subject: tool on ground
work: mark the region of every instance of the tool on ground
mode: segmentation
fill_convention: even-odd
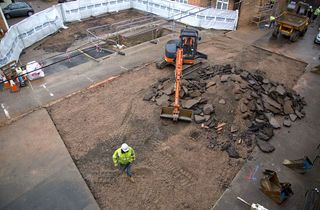
[[[264,174],[263,178],[261,178],[260,183],[260,190],[266,195],[278,204],[282,203],[290,197],[293,193],[290,183],[280,183],[277,175],[275,171],[270,170],[266,170],[262,173]]]
[[[291,160],[285,159],[282,164],[295,171],[301,174],[303,174],[307,172],[308,171],[313,168],[313,163],[307,156],[301,159],[295,160]]]
[[[316,163],[316,162],[319,158],[320,161],[320,150],[319,152],[311,162],[311,159],[307,156],[306,156],[303,158],[295,160],[291,160],[285,159],[282,164],[295,171],[298,173],[303,174],[312,169]],[[320,143],[317,147],[317,151],[318,150],[320,149]]]
[[[197,52],[197,46],[199,38],[197,30],[187,28],[181,29],[179,40],[172,40],[168,41],[165,50],[165,55],[163,60],[159,63],[157,63],[157,68],[161,69],[170,64],[175,64],[175,92],[174,103],[173,107],[163,107],[161,112],[160,117],[165,118],[173,119],[175,121],[181,120],[191,122],[192,120],[193,112],[190,110],[180,108],[180,91],[181,87],[180,82],[182,75],[183,68],[183,64],[195,64],[195,59],[200,58],[207,59],[207,55]]]
[[[256,204],[254,203],[251,204],[246,201],[240,197],[237,197],[237,199],[241,201],[251,207],[250,210],[268,210],[268,209],[257,203]]]

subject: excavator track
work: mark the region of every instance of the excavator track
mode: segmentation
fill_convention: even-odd
[[[197,63],[186,67],[187,68],[184,68],[182,72],[182,76],[185,76],[192,73],[193,72],[199,70],[202,66],[203,63],[201,61]]]

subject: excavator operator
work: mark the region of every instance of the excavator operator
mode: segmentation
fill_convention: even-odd
[[[193,53],[193,39],[190,37],[185,37],[184,40],[184,47],[183,51],[184,49],[184,54],[187,56],[191,56]]]

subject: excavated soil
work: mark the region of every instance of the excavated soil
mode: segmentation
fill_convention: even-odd
[[[133,209],[207,209],[213,206],[237,173],[252,150],[242,143],[235,146],[240,155],[240,159],[229,158],[228,154],[220,149],[211,147],[210,132],[193,123],[174,123],[169,120],[159,119],[160,107],[151,102],[142,100],[149,87],[160,79],[173,75],[173,68],[167,68],[159,72],[152,64],[138,70],[133,70],[106,84],[83,92],[62,101],[48,108],[50,114],[72,157],[102,209],[124,209],[129,206]],[[215,64],[234,64],[249,71],[260,74],[269,79],[283,84],[291,89],[304,70],[306,64],[234,41],[220,34],[200,44],[199,50],[208,54],[210,63]],[[214,106],[218,122],[231,122],[237,123],[241,132],[245,128],[244,122],[236,113],[238,104],[233,97],[233,86],[227,85],[217,85],[212,93],[208,92],[206,95]],[[113,153],[124,141],[136,149],[137,159],[133,167],[133,171],[136,181],[132,183],[114,167],[111,158]],[[229,140],[228,134],[223,131],[217,138],[221,142]],[[220,98],[227,100],[227,105],[218,104]],[[229,131],[231,124],[227,124],[224,129]]]
[[[125,10],[118,12],[110,13],[100,16],[77,22],[73,22],[68,24],[64,24],[69,28],[67,29],[61,29],[59,32],[55,33],[28,48],[24,50],[20,57],[20,59],[23,63],[27,63],[31,60],[36,60],[43,59],[50,56],[58,53],[65,52],[72,46],[79,46],[89,42],[90,38],[86,30],[91,27],[92,27],[119,22],[144,16],[142,12],[135,10],[129,9],[131,10]]]
[[[125,209],[128,205],[133,209],[207,209],[212,206],[231,182],[243,163],[243,159],[230,159],[226,153],[216,149],[210,149],[207,136],[211,134],[200,129],[198,125],[191,123],[174,123],[168,120],[159,119],[160,110],[158,106],[142,100],[147,88],[161,78],[173,74],[170,69],[159,71],[152,65],[138,71],[133,71],[126,74],[106,85],[74,96],[49,108],[49,112],[71,155],[102,209]],[[113,167],[111,158],[114,150],[125,141],[136,150],[137,158],[132,169],[137,183],[131,183]],[[244,151],[243,158],[247,155]]]

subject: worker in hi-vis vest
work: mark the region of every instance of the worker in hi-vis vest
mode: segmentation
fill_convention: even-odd
[[[134,149],[130,147],[125,143],[123,143],[120,148],[117,149],[114,153],[112,159],[113,157],[114,166],[117,167],[123,172],[126,170],[127,176],[128,176],[130,181],[134,183],[134,179],[133,179],[131,170],[132,164],[135,159],[135,153]]]
[[[269,28],[271,28],[272,26],[272,29],[275,25],[276,19],[275,17],[271,15],[270,18]]]

